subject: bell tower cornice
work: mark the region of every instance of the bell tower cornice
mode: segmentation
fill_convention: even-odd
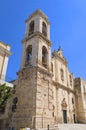
[[[26,37],[22,40],[22,44],[26,43],[27,41],[35,37],[37,37],[43,40],[44,41],[46,41],[47,45],[51,47],[52,46],[52,42],[46,38],[43,34],[39,32],[36,32],[31,35],[27,37]]]

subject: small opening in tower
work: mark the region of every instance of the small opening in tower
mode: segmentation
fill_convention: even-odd
[[[74,104],[74,99],[72,97],[72,104]]]
[[[61,80],[64,81],[64,70],[61,68],[60,70]]]
[[[72,87],[72,76],[70,75],[69,74],[70,84]]]
[[[42,64],[46,69],[47,67],[47,54],[48,56],[47,50],[45,46],[43,46],[42,49]]]
[[[33,34],[34,32],[34,21],[31,21],[30,25],[29,23],[29,35]]]
[[[51,63],[51,70],[53,73],[53,63]]]
[[[26,65],[30,66],[31,65],[32,53],[32,45],[29,45],[27,49],[27,56],[26,61]]]
[[[46,37],[47,35],[47,27],[45,23],[43,21],[42,26],[42,32]]]

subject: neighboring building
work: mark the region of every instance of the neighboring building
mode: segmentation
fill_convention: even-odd
[[[9,45],[4,43],[1,41],[0,42],[0,84],[2,84],[6,83],[7,86],[11,86],[12,88],[13,85],[5,81],[6,74],[7,68],[9,57],[11,54],[10,50],[10,46]]]
[[[4,43],[0,41],[0,78],[1,80],[5,80],[6,73],[8,62],[9,57],[11,53],[10,52],[10,46],[9,45]]]
[[[80,97],[77,94],[77,90],[80,86],[76,87],[76,79],[75,82],[75,87],[74,84],[74,75],[69,71],[66,59],[65,59],[61,48],[60,48],[52,53],[52,59],[51,56],[51,46],[52,44],[50,40],[50,23],[47,17],[44,13],[39,10],[36,10],[26,21],[26,30],[25,37],[22,41],[23,50],[22,51],[22,58],[20,71],[18,73],[18,79],[16,83],[16,93],[15,98],[17,95],[18,99],[18,100],[16,112],[14,112],[12,118],[10,118],[9,123],[9,127],[13,126],[16,130],[22,128],[29,127],[35,129],[41,128],[45,128],[49,125],[51,127],[58,123],[74,123],[81,120],[79,120],[80,116],[78,112],[82,112],[86,110],[84,109],[82,110],[78,109],[79,104],[79,100],[76,100],[77,96]],[[86,102],[83,101],[84,106]],[[84,121],[86,118],[83,117]]]
[[[77,114],[77,118],[78,122],[82,123],[86,123],[86,81],[84,81],[84,80],[80,78],[76,78],[75,80],[75,84],[76,98],[76,104]]]
[[[6,84],[6,86],[13,87],[13,84],[5,81],[6,74],[8,62],[9,57],[11,53],[10,50],[10,46],[9,45],[4,43],[1,41],[0,42],[0,84]],[[4,109],[1,108],[1,105],[0,107],[0,130],[4,130],[3,129],[4,124],[6,124],[6,120],[7,120],[9,116],[8,112],[8,108],[6,106],[5,112]]]

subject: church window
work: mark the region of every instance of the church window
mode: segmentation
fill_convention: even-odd
[[[26,65],[30,66],[31,65],[32,53],[32,45],[29,45],[27,49],[27,56],[26,61]]]
[[[53,73],[53,63],[51,63],[51,70]]]
[[[46,69],[47,67],[47,53],[48,55],[46,47],[44,45],[42,48],[42,64]]]
[[[31,21],[30,25],[29,23],[29,35],[33,34],[34,30],[34,21]]]
[[[61,80],[64,81],[64,72],[62,68],[60,70]]]
[[[53,104],[53,112],[55,110],[55,106]]]
[[[54,117],[54,112],[52,112],[52,116]]]
[[[72,87],[72,77],[73,76],[69,75],[70,84]]]
[[[72,104],[74,104],[74,99],[72,97]]]
[[[83,88],[83,92],[86,93],[86,87],[84,85]]]
[[[46,37],[47,35],[47,27],[45,23],[43,21],[42,26],[42,32]]]
[[[43,95],[46,96],[46,94]]]

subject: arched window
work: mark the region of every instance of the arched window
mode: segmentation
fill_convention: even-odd
[[[74,104],[74,99],[72,97],[72,104]]]
[[[29,23],[29,35],[33,33],[34,31],[34,21],[31,21],[30,25]]]
[[[61,80],[64,81],[64,72],[62,68],[60,70]]]
[[[26,65],[30,66],[31,65],[32,53],[32,45],[29,45],[27,49],[27,53],[26,60]]]
[[[86,86],[84,84],[83,88],[83,92],[86,93]]]
[[[42,64],[46,69],[47,67],[47,50],[45,46],[43,46],[42,49]]]
[[[72,87],[72,77],[73,76],[69,75],[70,84]]]
[[[53,63],[51,63],[51,70],[53,73]]]
[[[42,32],[46,37],[47,35],[47,27],[45,23],[43,21],[42,26]]]

